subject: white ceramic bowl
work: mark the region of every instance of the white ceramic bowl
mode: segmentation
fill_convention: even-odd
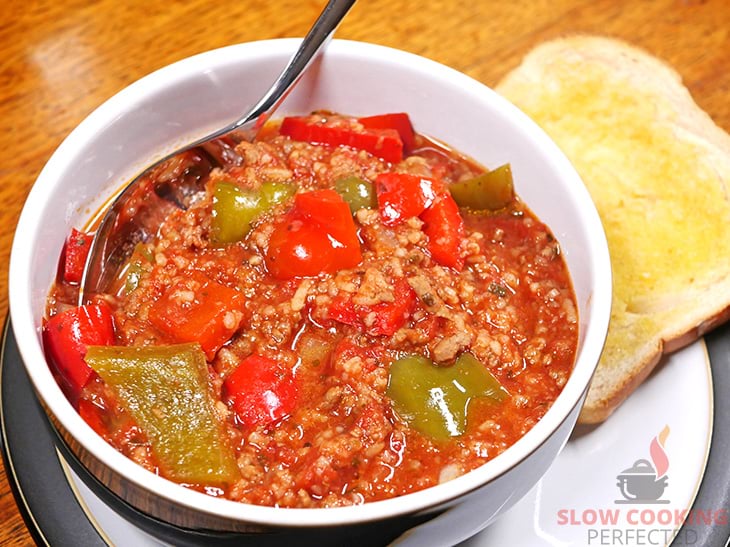
[[[334,40],[276,114],[303,113],[321,108],[354,115],[408,111],[418,131],[438,138],[489,167],[511,162],[518,192],[534,212],[551,227],[561,245],[573,279],[580,313],[580,338],[575,368],[561,395],[540,422],[512,447],[480,468],[444,484],[398,498],[351,507],[327,509],[281,509],[243,504],[205,496],[149,473],[113,449],[82,420],[57,387],[44,358],[40,336],[45,299],[55,275],[59,254],[70,227],[81,227],[110,194],[158,156],[239,116],[271,83],[299,43],[295,38],[242,44],[205,53],[168,66],[136,82],[101,105],[66,138],[41,172],[23,208],[12,251],[9,285],[12,324],[23,361],[43,405],[73,452],[97,478],[129,503],[154,517],[188,528],[247,531],[283,527],[340,526],[447,509],[462,520],[456,541],[475,533],[523,496],[543,475],[570,435],[603,346],[610,311],[611,283],[607,245],[597,212],[579,177],[555,144],[526,116],[487,87],[454,70],[415,55],[375,45]]]

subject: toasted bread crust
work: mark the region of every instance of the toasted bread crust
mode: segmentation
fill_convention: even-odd
[[[592,195],[606,228],[614,276],[614,299],[607,343],[579,419],[583,423],[597,423],[604,420],[642,383],[665,354],[683,347],[730,318],[730,137],[695,104],[677,73],[668,65],[645,52],[618,40],[589,36],[573,36],[542,44],[528,54],[521,65],[502,80],[496,89],[537,121],[572,160]]]

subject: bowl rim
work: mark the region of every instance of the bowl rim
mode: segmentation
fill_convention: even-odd
[[[33,211],[42,210],[46,192],[42,190],[62,168],[70,152],[93,140],[94,134],[117,116],[126,104],[198,73],[233,61],[238,63],[267,54],[290,55],[301,41],[297,37],[241,43],[212,50],[183,59],[155,71],[126,87],[107,100],[87,116],[61,143],[37,177],[21,213],[12,245],[9,278],[9,300],[11,321],[25,368],[43,404],[90,454],[143,490],[190,509],[236,521],[275,526],[313,527],[361,523],[420,511],[447,503],[500,477],[535,452],[583,401],[605,342],[611,306],[611,270],[606,237],[597,212],[588,192],[574,168],[555,143],[528,116],[487,86],[456,70],[416,54],[372,43],[335,39],[328,45],[327,54],[335,56],[367,56],[419,67],[438,79],[445,78],[499,106],[512,121],[526,131],[540,148],[548,151],[552,168],[569,181],[579,204],[580,221],[593,245],[590,250],[592,293],[589,298],[590,317],[583,327],[582,339],[572,373],[560,394],[546,414],[521,438],[501,454],[476,469],[445,483],[399,497],[352,506],[314,510],[309,508],[280,508],[242,503],[213,497],[186,488],[145,470],[109,445],[86,424],[62,394],[45,361],[40,342],[40,327],[34,325],[28,274],[31,263],[30,245],[25,244],[21,234],[33,232]]]

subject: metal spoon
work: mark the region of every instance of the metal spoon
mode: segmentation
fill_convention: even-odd
[[[237,139],[253,140],[261,127],[282,102],[332,35],[336,28],[352,6],[356,0],[329,0],[322,12],[281,74],[264,96],[239,119],[225,127],[168,155],[149,167],[137,177],[116,197],[100,222],[89,252],[79,290],[79,305],[84,304],[92,294],[105,292],[119,277],[137,243],[148,241],[155,236],[164,219],[175,208],[187,209],[201,193],[207,176],[214,167],[239,164],[241,159],[235,151],[230,135],[235,134]]]

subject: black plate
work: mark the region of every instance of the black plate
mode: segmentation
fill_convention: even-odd
[[[730,449],[730,325],[727,324],[705,336],[712,373],[713,395],[714,404],[713,413],[713,431],[705,474],[690,512],[696,514],[700,512],[719,512],[725,519],[713,519],[713,525],[708,525],[704,522],[686,523],[679,532],[670,547],[676,547],[692,545],[699,547],[727,546],[730,542],[730,467],[728,460]]]
[[[0,425],[2,429],[2,449],[7,475],[19,508],[34,539],[39,545],[67,545],[104,546],[108,544],[101,530],[95,527],[71,487],[62,467],[59,453],[92,492],[124,519],[158,539],[178,546],[275,545],[319,546],[334,545],[386,545],[405,531],[434,516],[394,520],[388,522],[325,530],[301,530],[265,535],[235,535],[191,531],[168,525],[138,511],[100,485],[74,458],[49,422],[36,397],[21,361],[13,333],[6,322],[2,343],[2,358],[0,362]],[[725,391],[730,385],[730,323],[707,336],[706,341],[712,369],[714,400],[714,423],[710,453],[704,477],[693,506],[696,511],[727,511],[730,506],[730,467],[727,463],[727,456],[730,452],[730,399]],[[694,525],[686,524],[673,542],[672,547],[683,545],[710,546],[726,545],[730,534],[730,523],[710,526],[700,523]]]

